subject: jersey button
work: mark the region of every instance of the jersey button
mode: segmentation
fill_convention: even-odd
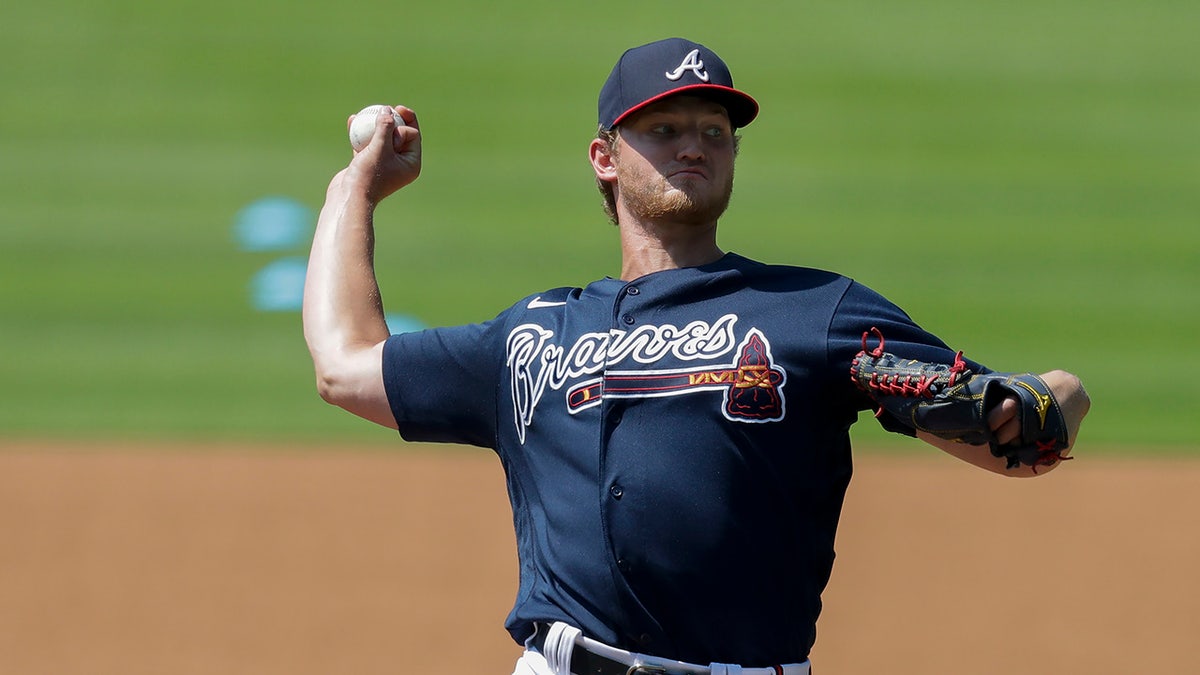
[[[624,314],[622,317],[622,321],[627,325],[631,325],[635,323],[635,318],[630,314]]]
[[[610,487],[610,494],[614,499],[619,500],[623,497],[624,491],[622,486],[618,485],[614,485]]]
[[[640,294],[640,289],[634,285],[633,287],[629,287],[626,291],[627,294],[631,296],[635,296]]]

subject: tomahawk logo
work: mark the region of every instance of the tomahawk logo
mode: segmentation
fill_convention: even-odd
[[[700,49],[694,49],[689,53],[674,71],[666,72],[665,75],[670,81],[677,81],[681,79],[686,71],[691,71],[700,81],[708,83],[710,77],[704,68],[704,63],[699,57]]]
[[[524,443],[526,430],[533,422],[534,412],[546,392],[566,389],[565,406],[571,415],[600,404],[604,398],[649,398],[720,393],[720,411],[727,420],[746,423],[778,422],[785,417],[784,387],[787,373],[774,363],[768,339],[756,328],[751,328],[739,343],[733,330],[738,316],[729,313],[712,324],[698,320],[682,327],[645,325],[628,332],[619,330],[581,335],[570,347],[554,343],[554,332],[532,323],[519,326],[508,336],[507,365],[510,371],[515,421],[519,439]],[[677,361],[705,363],[703,365],[672,369],[615,369],[616,365],[632,363],[652,366],[669,357]]]

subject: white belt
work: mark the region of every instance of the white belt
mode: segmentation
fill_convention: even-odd
[[[810,675],[810,662],[766,667],[745,668],[739,665],[715,663],[705,666],[640,654],[616,648],[583,636],[580,630],[562,622],[554,622],[549,628],[543,642],[537,634],[540,651],[550,669],[557,675],[571,675],[572,655],[577,648],[622,664],[628,667],[626,675],[661,673],[689,675]],[[538,629],[545,630],[545,624],[539,624]]]

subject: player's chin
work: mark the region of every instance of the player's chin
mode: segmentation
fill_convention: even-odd
[[[682,181],[679,185],[669,183],[661,184],[656,188],[625,193],[626,207],[637,216],[652,219],[664,219],[680,222],[712,223],[723,213],[729,202],[730,192],[726,190],[714,189],[708,181]]]
[[[670,220],[682,223],[690,223],[698,225],[710,225],[716,222],[723,214],[725,210],[725,204],[707,204],[705,205],[694,205],[688,208],[684,208],[676,209],[670,216]]]
[[[712,222],[717,220],[725,211],[728,207],[731,196],[730,192],[717,190],[705,190],[684,193],[684,198],[677,201],[677,216],[690,216],[688,219],[700,222]]]

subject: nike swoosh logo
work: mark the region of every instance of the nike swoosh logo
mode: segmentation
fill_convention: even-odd
[[[547,301],[543,301],[540,296],[538,296],[530,301],[527,305],[527,309],[537,309],[562,306],[568,303],[564,301],[557,302]]]

